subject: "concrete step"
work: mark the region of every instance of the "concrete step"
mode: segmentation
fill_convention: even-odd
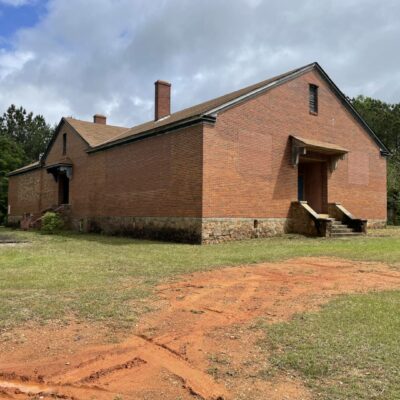
[[[348,227],[343,225],[344,226],[333,226],[332,229],[333,232],[350,232],[354,231],[352,229]]]
[[[350,228],[348,225],[344,224],[334,224],[331,226],[335,227],[339,227],[337,228],[344,227],[351,229]]]
[[[361,236],[362,234],[363,233],[357,232],[346,232],[336,233],[332,232],[331,237],[346,237]]]

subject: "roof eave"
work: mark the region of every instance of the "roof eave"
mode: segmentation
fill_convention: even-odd
[[[250,92],[236,98],[214,108],[207,111],[205,115],[217,117],[218,112],[228,109],[248,100],[250,98],[254,97],[275,87],[285,83],[298,77],[311,70],[315,67],[316,63],[315,62],[302,67],[295,71],[291,74],[278,79],[267,84]]]
[[[42,166],[43,165],[39,162],[38,164],[30,167],[25,168],[23,167],[16,170],[10,172],[6,174],[7,177],[19,175],[25,173],[32,171],[36,169],[40,169]]]
[[[93,153],[129,143],[145,139],[154,136],[162,134],[191,126],[200,123],[208,123],[212,124],[216,122],[216,117],[207,115],[196,115],[198,116],[191,117],[184,120],[180,120],[170,124],[159,127],[137,134],[132,135],[125,138],[93,147],[86,150],[87,153]]]

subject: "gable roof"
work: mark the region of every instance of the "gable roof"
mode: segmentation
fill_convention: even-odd
[[[387,156],[390,152],[351,104],[349,100],[341,91],[317,62],[312,63],[230,93],[218,97],[188,108],[178,111],[156,121],[153,120],[130,128],[99,124],[71,118],[62,118],[40,162],[19,169],[9,174],[24,172],[37,167],[43,163],[56,138],[61,126],[64,122],[69,124],[75,131],[88,145],[87,153],[96,152],[151,136],[156,135],[200,122],[215,122],[218,112],[225,110],[264,92],[315,69],[327,83],[345,107],[361,125],[379,148],[382,155]]]
[[[79,120],[71,117],[63,118],[89,145],[89,146],[94,147],[111,139],[119,136],[123,132],[129,130],[129,128],[109,125],[102,124]]]
[[[101,146],[105,146],[108,144],[148,131],[165,126],[168,126],[174,123],[200,116],[210,114],[213,110],[218,108],[252,92],[263,88],[272,83],[287,77],[295,78],[296,74],[312,68],[313,64],[308,65],[285,73],[238,90],[210,100],[204,102],[188,108],[178,111],[156,121],[150,121],[136,126],[123,132],[118,136],[110,139],[101,144]]]
[[[354,117],[363,127],[379,148],[382,155],[386,156],[390,154],[386,147],[351,104],[349,100],[340,90],[316,61],[312,63],[285,73],[213,99],[171,114],[168,116],[156,121],[150,121],[126,130],[114,137],[110,137],[102,143],[97,144],[93,148],[88,150],[88,152],[93,152],[105,149],[164,132],[179,128],[179,127],[202,121],[214,122],[218,112],[225,110],[251,98],[259,94],[271,89],[310,71],[316,69],[331,88],[342,103]]]
[[[69,117],[63,117],[57,127],[40,161],[42,163],[44,162],[58,135],[63,124],[67,124],[87,143],[89,147],[94,147],[114,137],[116,137],[130,128],[94,123],[80,120]]]

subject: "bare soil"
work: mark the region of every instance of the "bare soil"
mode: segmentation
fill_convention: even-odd
[[[40,327],[27,327],[2,334],[0,344],[0,399],[54,398],[69,399],[133,399],[137,400],[236,399],[308,400],[312,398],[308,390],[296,376],[284,375],[269,375],[268,358],[256,345],[264,332],[256,326],[260,317],[271,323],[288,320],[296,313],[316,309],[336,294],[400,288],[400,273],[383,264],[359,262],[328,258],[302,258],[283,262],[233,267],[191,274],[157,288],[157,299],[150,302],[156,311],[146,314],[129,337],[118,344],[103,343],[107,331],[94,325],[73,323],[66,325],[47,324]]]

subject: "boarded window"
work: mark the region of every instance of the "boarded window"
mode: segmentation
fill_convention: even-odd
[[[315,84],[310,84],[309,87],[309,107],[310,113],[317,114],[318,112],[318,86],[314,85]]]
[[[236,169],[245,178],[262,180],[269,179],[271,175],[272,161],[272,136],[267,133],[261,133],[244,130],[240,130],[238,139],[238,153],[236,161]]]
[[[348,180],[350,184],[363,185],[369,185],[369,176],[370,172],[369,163],[369,154],[364,152],[359,151],[357,152],[350,152],[348,158]]]

